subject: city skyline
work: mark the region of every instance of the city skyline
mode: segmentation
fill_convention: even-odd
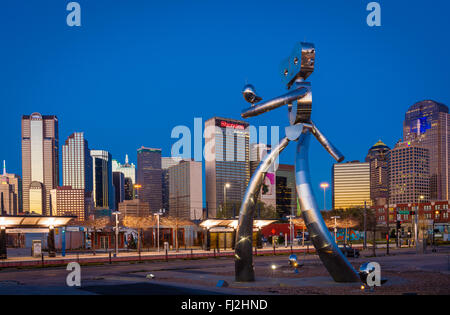
[[[89,150],[86,139],[84,139],[84,132],[73,132],[67,139],[65,144],[61,146],[61,150],[56,146],[54,151],[59,153],[60,156],[57,157],[55,163],[58,164],[61,159],[63,163],[62,170],[61,174],[56,174],[55,177],[60,179],[60,183],[53,187],[52,188],[68,186],[68,177],[64,176],[64,172],[68,172],[64,169],[64,152],[70,152],[68,151],[67,150],[68,144],[74,145],[72,144],[76,143],[81,148],[76,150],[81,150],[84,148],[88,152],[90,151]],[[33,115],[37,117],[34,118],[37,119],[41,117],[43,117],[43,119],[52,120],[56,121],[56,127],[52,127],[56,130],[56,143],[58,143],[58,135],[57,135],[59,128],[59,122],[58,118],[54,115],[42,115],[39,113],[34,113],[31,115],[22,115],[23,119],[29,119],[33,117]],[[407,118],[411,109],[417,107],[417,104],[422,104],[424,103],[429,104],[429,103],[433,104],[437,104],[448,111],[447,106],[443,104],[434,102],[434,101],[425,100],[425,101],[416,102],[415,104],[411,105],[405,115]],[[126,162],[124,166],[129,165],[134,167],[134,163],[130,164],[129,163],[128,153],[125,158]],[[230,118],[222,118],[214,117],[210,119],[205,121],[205,123],[212,120],[213,119],[226,120]],[[405,138],[410,141],[414,140],[409,133],[405,134]],[[119,163],[109,155],[109,159],[113,162],[116,162],[117,166],[122,166],[120,163]],[[161,163],[165,164],[164,163],[165,159],[174,159],[171,157],[162,157],[161,155]],[[371,149],[381,144],[383,145],[385,144],[380,141],[378,141],[376,145],[369,150],[369,154]],[[203,199],[203,206],[205,207],[207,202],[206,197],[206,195]],[[206,162],[203,158],[202,163],[203,168]],[[391,204],[396,202],[390,200],[388,200],[390,205]],[[179,161],[182,159],[178,156],[175,160]],[[76,154],[86,155],[81,151],[79,151],[81,152]],[[240,121],[236,120],[236,122],[246,123],[244,121]],[[332,183],[333,179],[331,175],[330,182],[331,183]],[[404,121],[403,126],[404,124],[404,130],[406,130],[405,123]],[[72,148],[71,154],[75,154]],[[363,159],[359,159],[356,161],[363,161]],[[421,132],[425,134],[425,129]],[[251,167],[251,163],[247,166],[251,168]],[[162,198],[162,203],[164,203],[164,198]],[[163,195],[164,193],[164,187],[162,187],[163,191]],[[202,187],[203,192],[205,188],[206,187]],[[428,115],[427,111],[424,115]],[[412,122],[408,124],[414,124],[414,122]],[[207,142],[208,140],[206,137],[205,141]],[[239,154],[239,151],[234,153]],[[50,211],[50,208],[45,211]],[[259,146],[261,144],[255,143]],[[436,200],[442,200],[440,199],[433,199]],[[333,198],[333,195],[331,195],[331,198]],[[51,123],[50,125],[46,124],[51,127]],[[139,153],[140,149],[137,150]],[[43,206],[46,207],[45,203]],[[231,119],[230,121],[235,121]],[[205,130],[206,128],[206,124],[205,124]],[[141,150],[143,148],[145,147],[141,147]],[[330,186],[333,188],[333,185]],[[448,116],[448,112],[446,115]],[[73,187],[71,188],[75,188],[77,187]],[[399,141],[402,140],[401,138]],[[420,120],[420,118],[417,119]],[[444,121],[447,122],[447,120]],[[387,149],[389,149],[388,146]],[[39,117],[36,116],[41,116]],[[427,130],[429,129],[428,127]],[[25,140],[27,139],[26,137]],[[206,177],[206,172],[205,175]],[[205,181],[206,183],[206,178]]]
[[[445,104],[450,104],[450,93],[446,86],[450,62],[446,56],[449,45],[444,31],[450,23],[440,15],[448,10],[450,4],[442,3],[424,7],[419,1],[410,1],[408,7],[395,2],[383,4],[383,25],[377,29],[366,27],[366,3],[353,4],[330,2],[326,5],[296,2],[288,4],[290,9],[263,0],[257,6],[247,3],[226,6],[221,2],[193,4],[168,16],[169,4],[144,3],[139,11],[104,1],[83,4],[83,25],[80,29],[68,28],[61,17],[61,7],[46,3],[31,3],[24,8],[15,3],[6,3],[2,15],[3,21],[15,29],[15,35],[5,34],[10,47],[0,52],[4,60],[21,59],[21,63],[6,63],[0,86],[1,101],[5,106],[8,118],[0,127],[0,132],[12,136],[2,138],[0,157],[8,162],[10,172],[20,174],[20,115],[36,112],[54,114],[61,118],[60,139],[65,139],[74,131],[83,130],[92,147],[104,147],[115,157],[122,157],[128,153],[132,161],[136,162],[135,150],[144,144],[162,148],[163,157],[170,154],[172,128],[177,125],[192,127],[194,117],[210,118],[216,115],[238,119],[241,109],[246,105],[239,92],[247,80],[266,96],[282,88],[283,84],[278,74],[277,64],[297,40],[313,40],[316,44],[321,65],[313,75],[315,84],[315,115],[323,117],[318,126],[343,153],[347,161],[362,160],[369,145],[381,138],[391,149],[402,136],[402,121],[406,110],[418,101],[432,99]],[[316,158],[311,160],[312,181],[316,196],[321,196],[320,182],[331,181],[329,170],[334,162],[319,147],[312,143],[311,150]],[[183,101],[171,98],[174,87],[173,73],[186,73],[188,79],[175,92],[183,96]],[[284,111],[274,111],[272,124],[284,127],[286,120]],[[432,59],[427,47],[413,48],[424,39],[432,44]],[[279,163],[291,164],[292,147]],[[259,45],[255,50],[243,34],[250,34]],[[352,134],[352,142],[332,135],[341,133]],[[205,10],[215,11],[214,20],[204,15]],[[247,121],[254,125],[263,124],[263,120],[256,118]],[[21,23],[24,19],[34,24],[32,30]],[[348,85],[353,86],[352,98],[346,95]],[[352,124],[341,124],[334,117],[340,117]],[[175,61],[189,57],[189,64]],[[297,12],[309,12],[299,20]],[[122,17],[114,23],[108,16]],[[331,194],[327,194],[327,204],[331,204]],[[299,30],[297,36],[286,30]],[[42,34],[46,34],[45,46],[42,42]],[[19,12],[23,19],[13,19]],[[245,12],[254,11],[250,18]],[[274,18],[267,19],[268,11]],[[181,12],[190,12],[188,18]],[[24,53],[33,50],[33,56]],[[418,81],[410,78],[427,78]],[[39,16],[49,16],[43,21]],[[341,71],[344,63],[347,71]]]

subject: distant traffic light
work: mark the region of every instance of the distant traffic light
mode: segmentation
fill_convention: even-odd
[[[395,223],[397,223],[396,227],[397,229],[401,229],[401,221],[397,220],[397,222]]]

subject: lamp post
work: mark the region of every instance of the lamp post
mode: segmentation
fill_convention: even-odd
[[[415,235],[416,253],[418,253],[419,246],[418,241],[418,220],[420,204],[420,200],[423,200],[425,196],[421,195],[418,197],[417,211],[415,213],[415,226],[414,231]]]
[[[341,217],[339,216],[334,216],[330,218],[334,219],[334,234],[335,242],[337,243],[337,219]]]
[[[366,229],[366,220],[367,222],[366,218],[367,214],[366,201],[364,201],[364,223],[363,221],[364,229],[364,238],[363,249],[366,249],[367,248],[367,244],[366,237],[367,236]]]
[[[226,204],[227,200],[226,195],[226,190],[228,187],[229,189],[231,185],[229,184],[231,183],[225,183],[224,186],[224,207],[223,211],[225,215],[226,213]]]
[[[159,237],[160,233],[160,215],[162,215],[165,211],[165,209],[160,209],[158,213],[154,213],[155,216],[157,216],[157,247],[158,253],[160,250],[160,241]]]
[[[133,186],[136,191],[135,198],[135,199],[139,199],[139,189],[143,187],[142,186],[141,184],[137,184],[133,185]]]
[[[115,211],[111,213],[116,216],[115,217],[115,252],[114,257],[117,257],[118,255],[118,246],[119,228],[119,224],[118,215],[119,215],[122,213],[118,211]]]
[[[329,186],[329,184],[325,182],[324,182],[320,184],[320,186],[323,190],[324,192],[324,210],[326,210],[326,190]]]
[[[290,239],[291,245],[293,245],[294,235],[294,228],[292,219],[296,217],[294,215],[290,215],[286,217],[290,218],[289,219],[290,227]]]
[[[432,252],[436,252],[437,250],[436,251],[435,234],[435,223],[438,218],[439,220],[439,214],[440,214],[439,210],[435,210],[435,216],[434,218],[432,227],[433,231],[433,239],[432,237],[433,247]]]

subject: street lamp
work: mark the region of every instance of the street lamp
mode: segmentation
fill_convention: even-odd
[[[296,217],[294,215],[290,215],[286,217],[289,218],[290,226],[290,237],[291,245],[293,245],[294,235],[294,228],[292,219]]]
[[[337,244],[337,220],[335,220],[341,217],[339,216],[332,216],[331,219],[334,219],[334,235],[335,241]]]
[[[418,203],[417,208],[415,214],[415,227],[414,231],[415,235],[416,253],[418,250],[418,218],[419,212],[420,200],[423,200],[425,197],[422,195],[421,194],[418,198]]]
[[[231,187],[230,183],[225,183],[224,186],[224,207],[223,211],[225,215],[226,213],[226,204],[227,200],[226,195],[226,189]]]
[[[325,182],[324,182],[320,184],[320,186],[324,191],[324,210],[326,210],[326,190],[329,186],[329,184]]]
[[[160,242],[159,238],[160,232],[160,215],[162,215],[165,211],[165,209],[160,209],[158,213],[154,213],[155,216],[157,216],[157,243],[158,253],[160,250]]]
[[[440,211],[439,210],[435,210],[435,216],[434,218],[432,227],[433,231],[433,237],[432,241],[433,243],[433,247],[432,252],[436,252],[435,234],[435,225],[436,219],[440,219],[439,218]]]
[[[136,191],[135,199],[138,199],[139,197],[139,193],[138,193],[140,188],[142,188],[142,185],[140,184],[134,184],[133,186]]]
[[[118,211],[115,211],[111,213],[114,215],[115,215],[116,224],[115,229],[115,252],[114,257],[117,257],[118,255],[118,242],[119,228],[118,223],[119,225],[118,215],[119,215],[122,213]]]

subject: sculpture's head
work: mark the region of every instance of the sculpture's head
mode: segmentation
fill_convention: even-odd
[[[295,81],[299,79],[304,80],[310,76],[314,70],[315,58],[315,49],[314,44],[301,42],[296,45],[293,51],[289,57],[284,60],[281,64],[281,69],[283,81],[286,83],[288,90]]]

